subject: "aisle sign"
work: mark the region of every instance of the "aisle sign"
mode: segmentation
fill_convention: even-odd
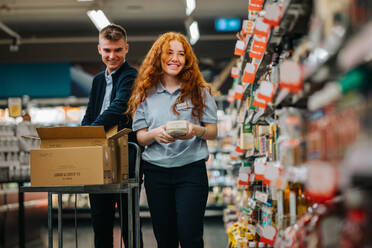
[[[223,32],[228,32],[239,31],[241,23],[240,19],[238,18],[219,18],[215,20],[215,27],[216,31]]]

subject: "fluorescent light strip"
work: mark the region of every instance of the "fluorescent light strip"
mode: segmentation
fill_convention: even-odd
[[[99,11],[94,10],[91,10],[87,11],[87,14],[90,19],[94,24],[99,31],[103,29],[105,27],[109,25],[110,25],[110,21],[107,18],[102,10],[97,10]]]
[[[196,8],[196,4],[195,0],[186,0],[186,15],[189,16],[190,16],[195,9]]]
[[[194,20],[190,26],[189,25],[190,40],[190,44],[193,45],[199,40],[200,36],[198,25],[199,24],[195,21]]]

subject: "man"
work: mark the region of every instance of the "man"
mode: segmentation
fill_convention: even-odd
[[[137,75],[137,70],[130,66],[125,60],[129,47],[126,32],[124,28],[115,24],[111,24],[101,30],[99,34],[99,38],[98,51],[102,58],[103,63],[106,65],[106,70],[98,74],[94,77],[92,87],[86,112],[81,125],[104,126],[106,131],[117,124],[119,129],[127,128],[131,128],[132,123],[131,118],[124,114],[127,108],[127,103],[130,97],[134,81]],[[94,231],[94,242],[96,248],[106,248],[113,247],[113,231],[115,212],[115,202],[120,207],[119,194],[90,194],[90,199],[92,219],[92,223]],[[127,204],[127,195],[122,194],[123,203],[121,207],[123,210],[123,235],[126,248],[128,246],[128,232],[127,221],[128,217]],[[129,149],[129,171],[131,177],[134,173],[134,152]],[[135,135],[131,133],[129,136],[129,141],[135,141]],[[141,236],[141,248],[142,246],[142,234]]]

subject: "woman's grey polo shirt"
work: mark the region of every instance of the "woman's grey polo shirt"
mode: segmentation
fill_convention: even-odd
[[[172,93],[166,90],[160,82],[156,87],[151,88],[145,101],[138,105],[134,118],[132,127],[133,131],[145,128],[151,130],[165,124],[169,121],[182,120],[186,120],[198,125],[205,123],[217,124],[217,107],[214,99],[209,93],[207,89],[203,90],[205,106],[201,120],[195,120],[192,116],[192,110],[193,106],[190,100],[177,105],[176,108],[180,115],[178,116],[172,111],[172,107],[180,93],[179,88]],[[207,160],[209,156],[209,152],[207,146],[206,141],[194,136],[191,140],[177,140],[174,142],[166,144],[155,141],[150,145],[145,147],[145,150],[142,155],[142,159],[152,164],[168,168],[177,167],[181,166],[204,159]]]

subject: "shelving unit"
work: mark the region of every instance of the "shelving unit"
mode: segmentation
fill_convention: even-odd
[[[224,219],[230,247],[292,247],[323,247],[363,247],[372,243],[365,235],[363,240],[353,240],[347,235],[362,235],[356,231],[362,224],[349,216],[356,211],[355,203],[366,222],[371,220],[370,203],[353,202],[347,192],[356,188],[359,196],[371,191],[370,187],[356,182],[361,172],[353,168],[353,164],[359,164],[365,172],[363,182],[372,177],[372,171],[369,167],[367,155],[362,156],[363,163],[355,161],[346,164],[353,151],[360,149],[361,139],[370,142],[370,113],[370,85],[372,70],[371,59],[372,49],[363,46],[359,49],[355,44],[367,44],[367,30],[372,30],[372,5],[364,2],[338,1],[271,1],[249,0],[248,19],[244,21],[234,53],[240,59],[230,73],[235,82],[228,96],[229,107],[226,111],[235,119],[232,141],[235,148],[229,157],[237,167],[234,186],[232,190],[234,203],[224,210]],[[353,55],[354,50],[360,57],[354,55],[352,64],[346,67],[345,54]],[[341,228],[342,221],[351,225]],[[363,224],[365,229],[371,225]],[[331,240],[325,237],[337,237]],[[336,226],[331,226],[330,219]]]

